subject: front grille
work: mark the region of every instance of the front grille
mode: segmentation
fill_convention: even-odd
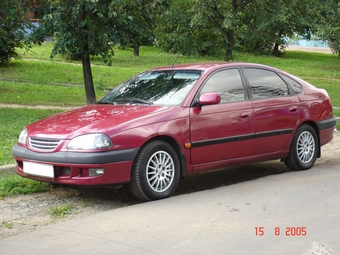
[[[58,145],[60,141],[60,140],[44,138],[36,138],[30,137],[29,139],[29,143],[30,147],[37,150],[46,151],[51,151],[55,149]]]

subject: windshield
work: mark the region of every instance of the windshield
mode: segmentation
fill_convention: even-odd
[[[142,73],[132,78],[113,90],[96,103],[101,104],[138,104],[166,106],[173,106],[180,105],[186,97],[194,85],[201,75],[202,71],[192,70],[165,70],[161,71],[151,71]]]

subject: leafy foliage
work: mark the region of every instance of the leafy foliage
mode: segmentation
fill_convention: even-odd
[[[122,18],[112,19],[118,15],[113,1],[106,0],[102,1],[86,0],[52,0],[46,2],[44,8],[44,16],[41,22],[40,31],[43,35],[53,35],[56,41],[51,56],[52,58],[58,54],[69,54],[74,58],[88,57],[90,55],[96,56],[101,55],[107,63],[113,55],[113,45],[117,40],[117,32],[114,28],[118,23],[122,21]]]
[[[139,57],[139,47],[142,45],[150,44],[154,37],[155,22],[154,21],[157,13],[162,13],[168,5],[169,0],[157,0],[153,1],[145,0],[138,0],[134,1],[124,1],[122,8],[128,13],[129,17],[128,24],[119,28],[120,32],[120,37],[119,42],[121,46],[126,47],[124,46],[130,47],[134,49],[134,55]]]
[[[283,49],[285,47],[287,38],[299,35],[309,39],[315,27],[314,22],[317,17],[318,0],[286,0],[274,1],[264,0],[259,1],[253,2],[251,6],[244,11],[242,19],[242,28],[240,32],[240,48],[247,51],[259,53],[271,53],[276,56],[280,55],[280,48]]]
[[[201,41],[193,40],[198,33],[198,27],[194,25],[192,21],[194,13],[193,7],[194,3],[194,0],[173,0],[170,6],[162,14],[157,17],[157,25],[155,33],[156,35],[155,45],[161,47],[167,51],[173,53],[181,53],[187,55],[195,55],[199,53],[199,47],[197,43],[201,44]]]
[[[299,35],[307,39],[311,38],[312,33],[316,32],[323,12],[324,18],[323,23],[323,34],[330,40],[333,51],[339,48],[340,35],[339,30],[339,0],[280,0],[276,1],[268,0],[187,0],[181,1],[175,0],[161,17],[156,30],[158,45],[169,51],[185,54],[220,54],[223,49],[225,53],[225,61],[233,60],[233,50],[237,49],[244,51],[263,54],[268,53],[277,56],[281,55],[280,50],[285,48],[287,44],[287,38]]]
[[[148,36],[151,31],[147,28],[152,19],[153,11],[158,5],[166,2],[166,0],[149,1],[145,0],[132,1],[124,0],[50,0],[45,3],[44,17],[39,31],[40,35],[52,35],[56,40],[51,56],[52,58],[58,54],[67,55],[74,59],[80,58],[82,62],[87,104],[96,103],[96,99],[90,62],[90,56],[101,56],[106,64],[111,65],[114,53],[113,46],[119,42],[126,45],[132,41],[134,45],[139,47],[142,39]]]
[[[318,34],[320,37],[329,41],[330,49],[331,47],[332,51],[340,56],[340,4],[339,0],[327,0],[323,6],[322,4],[320,22],[317,22],[320,24]]]
[[[194,54],[199,54],[203,55],[208,54],[219,54],[224,48],[225,52],[225,61],[233,60],[232,51],[234,40],[234,32],[237,26],[237,14],[238,10],[244,8],[246,4],[237,5],[237,0],[231,0],[227,1],[221,0],[187,0],[183,1],[175,0],[172,4],[162,16],[158,24],[157,33],[157,37],[159,45],[169,50],[187,55]]]
[[[30,1],[20,0],[2,0],[0,7],[0,67],[6,66],[12,57],[17,59],[18,55],[15,48],[22,48],[29,45],[29,39],[26,31],[29,29],[34,29],[34,27],[28,18],[28,12],[30,8]]]
[[[96,103],[96,97],[93,83],[92,72],[90,62],[90,55],[95,56],[100,55],[104,60],[104,62],[110,64],[113,53],[113,45],[117,42],[118,34],[116,27],[120,27],[128,18],[123,9],[117,9],[116,2],[109,0],[48,0],[45,5],[44,16],[39,31],[40,35],[52,35],[56,40],[51,56],[52,58],[58,54],[66,55],[70,54],[71,58],[82,58],[83,73],[86,95],[86,100],[88,104]]]

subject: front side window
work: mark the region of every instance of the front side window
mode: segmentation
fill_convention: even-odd
[[[184,100],[194,85],[201,75],[202,72],[197,70],[164,70],[160,71],[151,71],[140,74],[132,78],[113,90],[96,103],[101,104],[131,104],[144,105],[173,106],[180,105]]]
[[[262,99],[275,97],[284,96],[289,94],[287,85],[285,83],[275,72],[267,70],[254,68],[245,68],[244,71],[249,83],[250,87],[251,87],[252,99]]]
[[[206,93],[216,93],[220,94],[221,98],[221,103],[225,103],[237,101],[241,101],[245,100],[244,89],[242,84],[242,80],[240,76],[238,69],[230,69],[219,71],[210,76],[204,85],[199,95]]]

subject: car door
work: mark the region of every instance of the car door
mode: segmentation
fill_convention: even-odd
[[[213,105],[195,106],[190,109],[190,121],[191,141],[192,145],[191,150],[191,163],[195,165],[226,160],[236,158],[246,157],[253,154],[254,140],[254,135],[253,112],[251,101],[246,96],[241,76],[238,68],[217,71],[209,76],[206,80],[197,96],[197,99],[205,93],[219,93],[221,97],[221,103]]]
[[[287,85],[275,71],[258,68],[249,67],[243,69],[247,81],[250,87],[253,107],[254,111],[255,131],[256,137],[254,147],[254,155],[276,152],[281,151],[293,134],[293,130],[297,124],[299,117],[299,102],[298,98],[294,93],[290,93],[289,89]]]

